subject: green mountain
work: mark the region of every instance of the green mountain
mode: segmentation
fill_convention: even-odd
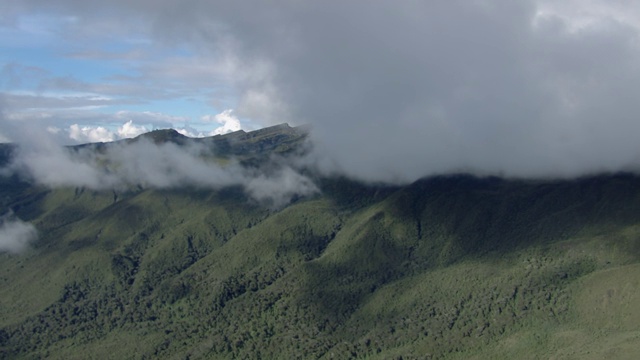
[[[295,197],[284,207],[273,208],[251,198],[241,184],[215,188],[181,187],[160,189],[133,187],[123,190],[93,190],[81,187],[47,188],[11,175],[0,178],[0,208],[36,226],[40,236],[24,253],[0,253],[0,359],[156,359],[307,358],[420,359],[554,358],[559,359],[637,358],[640,353],[640,178],[630,174],[600,175],[571,180],[528,181],[455,175],[427,178],[405,186],[363,184],[340,176],[328,177],[303,169],[320,191],[308,196]],[[236,158],[246,167],[265,168],[278,162],[272,159],[304,151],[307,130],[284,125],[248,133],[242,132],[195,140],[166,129],[141,136],[159,144],[203,144],[213,148],[217,161]],[[2,163],[8,163],[14,147],[1,148]],[[83,147],[99,152],[111,144],[90,144]]]

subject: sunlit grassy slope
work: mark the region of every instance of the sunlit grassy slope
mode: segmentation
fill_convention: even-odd
[[[41,236],[28,252],[20,255],[0,254],[0,358],[111,359],[343,358],[566,359],[638,358],[640,354],[640,178],[629,175],[610,175],[575,180],[534,182],[454,176],[425,179],[404,187],[367,186],[342,178],[316,178],[322,193],[277,210],[264,208],[247,198],[240,187],[214,191],[193,189],[157,190],[143,189],[117,194],[79,189],[48,190],[3,178],[2,206],[36,225]]]

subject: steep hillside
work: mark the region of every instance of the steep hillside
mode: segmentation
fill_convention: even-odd
[[[211,189],[189,187],[168,189],[134,188],[118,192],[71,188],[47,189],[14,178],[2,178],[1,205],[37,227],[40,238],[21,254],[0,253],[0,358],[112,359],[317,358],[423,359],[428,358],[570,358],[574,359],[635,358],[640,354],[640,313],[636,305],[640,297],[640,178],[626,173],[562,181],[519,181],[461,175],[427,178],[406,186],[367,185],[339,177],[313,177],[320,193],[295,199],[283,208],[266,207],[250,198],[240,185]],[[305,134],[287,126],[254,133],[240,133],[200,140],[214,145],[222,156],[240,156],[246,164],[258,165],[274,152],[284,154],[297,149]],[[184,141],[174,133],[150,133],[154,141]]]

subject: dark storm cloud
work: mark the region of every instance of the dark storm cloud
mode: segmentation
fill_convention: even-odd
[[[242,1],[162,1],[64,2],[24,1],[24,7],[76,15],[75,27],[89,27],[92,21],[115,24],[135,19],[146,27],[148,36],[169,45],[184,44],[227,65],[229,80],[239,95],[237,114],[268,123],[285,121],[313,124],[317,162],[330,171],[340,171],[365,180],[409,181],[425,175],[462,171],[525,177],[572,176],[593,172],[635,169],[638,163],[640,122],[636,119],[640,106],[634,95],[640,85],[638,26],[631,15],[622,21],[615,14],[625,13],[625,5],[616,3],[617,12],[594,11],[588,21],[548,10],[550,2],[493,0],[463,1]],[[574,4],[584,10],[606,8],[607,2],[593,1]],[[627,13],[637,12],[630,5]]]

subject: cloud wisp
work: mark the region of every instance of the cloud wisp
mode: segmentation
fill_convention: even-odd
[[[317,193],[318,189],[308,177],[302,175],[291,166],[283,163],[278,164],[267,174],[256,169],[247,168],[232,160],[223,165],[215,156],[214,149],[196,143],[180,146],[170,142],[159,144],[155,144],[143,136],[133,141],[124,141],[112,143],[100,148],[89,146],[77,148],[66,148],[55,145],[44,147],[21,147],[10,164],[3,170],[3,174],[17,174],[26,179],[51,188],[64,187],[81,187],[97,190],[123,190],[139,188],[165,189],[187,187],[218,189],[229,186],[240,185],[244,187],[250,197],[266,206],[278,208],[289,203],[292,199]]]
[[[29,244],[36,240],[38,237],[37,229],[31,224],[20,220],[13,214],[10,212],[0,217],[0,252],[5,252],[17,254],[25,250]]]

